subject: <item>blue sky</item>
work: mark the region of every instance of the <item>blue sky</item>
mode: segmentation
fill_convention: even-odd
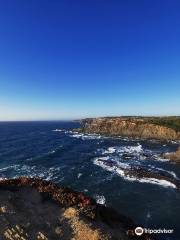
[[[33,0],[29,1],[19,0],[0,1],[0,120],[24,120],[73,119],[85,117],[116,115],[180,115],[180,4],[179,0],[88,0],[50,0]]]

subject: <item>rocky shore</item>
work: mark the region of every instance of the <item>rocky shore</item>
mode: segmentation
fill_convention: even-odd
[[[140,117],[142,118],[134,117],[105,117],[101,118],[93,118],[85,119],[81,121],[83,127],[77,130],[80,132],[87,133],[93,133],[106,135],[111,136],[115,136],[134,137],[148,139],[171,140],[180,140],[180,136],[179,125],[175,126],[174,122],[179,124],[180,118],[178,118],[175,120],[168,120],[168,124],[164,123],[164,120],[160,118],[152,118]]]
[[[177,151],[169,153],[167,153],[163,154],[163,158],[165,158],[175,162],[180,163],[180,145],[177,150]]]
[[[131,166],[131,168],[124,168],[120,166],[116,165],[114,161],[110,160],[96,159],[96,165],[102,166],[107,169],[111,169],[111,168],[120,175],[123,176],[126,180],[126,178],[131,179],[138,182],[150,182],[156,184],[163,185],[171,187],[178,189],[180,189],[180,183],[179,179],[174,178],[174,177],[166,172],[159,172],[152,169],[151,171],[148,170],[140,166]]]
[[[111,239],[116,240],[142,239],[147,240],[153,239],[152,236],[143,234],[142,236],[138,237],[135,235],[134,230],[136,226],[131,219],[120,214],[110,208],[98,204],[92,199],[83,194],[64,187],[59,186],[49,182],[38,179],[22,177],[17,179],[3,180],[0,181],[0,240],[16,240],[14,239],[28,240],[36,239],[43,240],[54,240],[58,239],[65,240],[107,240]]]

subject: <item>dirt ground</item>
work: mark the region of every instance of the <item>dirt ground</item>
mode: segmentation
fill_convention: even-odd
[[[86,196],[82,193],[77,192],[65,187],[61,187],[55,184],[38,179],[28,178],[23,177],[18,179],[0,180],[0,240],[111,240],[128,240],[132,239],[145,240],[153,240],[149,236],[144,235],[140,238],[134,235],[134,230],[135,226],[132,220],[118,213],[114,210],[98,204],[92,199]]]

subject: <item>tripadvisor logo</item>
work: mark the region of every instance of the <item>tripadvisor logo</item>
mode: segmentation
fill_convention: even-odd
[[[142,227],[136,227],[135,232],[135,234],[139,236],[143,234],[144,230]]]
[[[135,233],[137,236],[141,236],[143,233],[150,234],[170,234],[174,232],[174,230],[172,229],[164,229],[166,228],[160,229],[162,228],[157,229],[153,229],[138,227],[135,228]]]

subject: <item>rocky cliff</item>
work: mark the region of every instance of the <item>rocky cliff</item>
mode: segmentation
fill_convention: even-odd
[[[105,118],[98,118],[86,119],[82,121],[82,128],[78,130],[81,131],[85,133],[94,133],[106,135],[111,136],[119,136],[134,137],[150,139],[171,140],[179,140],[180,138],[180,131],[174,129],[160,124],[156,124],[151,121],[147,118],[136,118],[130,117],[132,118],[118,117],[114,118],[109,117]]]
[[[21,177],[17,179],[5,180],[0,180],[0,239],[3,240],[53,240],[104,240],[128,240],[132,239],[147,240],[153,240],[152,236],[145,234],[138,237],[135,235],[134,230],[136,226],[132,220],[118,213],[112,209],[98,204],[92,199],[86,196],[82,193],[76,192],[68,188],[62,187],[49,182],[43,181],[39,179]]]

